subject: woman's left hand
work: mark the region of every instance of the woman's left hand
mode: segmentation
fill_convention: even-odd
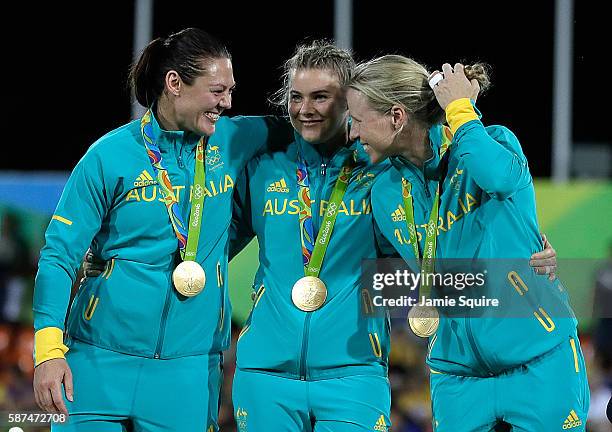
[[[545,234],[541,234],[543,242],[544,248],[543,250],[532,255],[529,263],[536,273],[542,275],[548,275],[548,279],[552,281],[556,278],[557,262],[555,250],[548,241]]]
[[[446,62],[442,67],[444,79],[438,82],[433,88],[434,93],[441,107],[445,109],[452,101],[463,98],[469,98],[475,101],[480,89],[479,82],[475,79],[469,81],[465,74],[463,65],[457,62],[453,68]],[[440,72],[436,71],[431,76],[433,77],[435,74]]]

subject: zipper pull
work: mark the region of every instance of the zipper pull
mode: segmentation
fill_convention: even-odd
[[[184,168],[184,166],[183,159],[181,154],[179,154],[178,159],[178,164],[180,168]]]
[[[327,163],[326,165],[326,163],[322,163],[321,165],[321,169],[320,171],[322,176],[325,176],[326,172]]]

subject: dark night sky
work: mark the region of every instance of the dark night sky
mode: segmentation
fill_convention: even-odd
[[[8,86],[10,118],[17,123],[10,128],[10,140],[16,139],[20,149],[35,147],[32,154],[0,158],[0,169],[35,170],[67,170],[72,168],[90,144],[103,134],[129,120],[130,108],[126,79],[132,53],[133,0],[70,4],[59,2],[11,13],[12,20],[23,24],[22,30],[5,36],[6,55],[16,68],[5,68],[5,82]],[[478,102],[486,124],[500,123],[510,127],[520,139],[535,177],[550,175],[554,0],[497,2],[478,8],[476,3],[456,2],[407,2],[392,6],[382,1],[354,0],[354,50],[357,61],[387,53],[398,53],[412,57],[431,68],[437,68],[443,62],[484,60],[493,67],[493,88]],[[156,1],[154,18],[154,38],[190,26],[201,27],[227,43],[233,55],[235,76],[238,86],[229,115],[269,113],[265,98],[278,87],[281,63],[291,55],[296,43],[306,38],[333,38],[333,0],[313,0],[306,2],[273,1],[259,2],[205,2]],[[593,85],[592,75],[601,73],[602,52],[610,49],[598,37],[605,32],[604,16],[586,2],[576,1],[574,36],[574,141],[611,141],[608,130],[591,126],[598,112],[604,113],[604,99]],[[35,39],[24,37],[25,32],[33,34]]]

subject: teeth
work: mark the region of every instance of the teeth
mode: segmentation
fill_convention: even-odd
[[[216,122],[220,117],[220,115],[215,113],[205,113],[205,116],[213,122]]]

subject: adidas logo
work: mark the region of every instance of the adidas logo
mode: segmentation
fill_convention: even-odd
[[[141,187],[158,184],[157,183],[157,181],[153,179],[153,177],[146,171],[148,170],[143,170],[141,174],[138,176],[134,182],[134,186],[137,187]]]
[[[383,432],[388,432],[388,427],[385,420],[383,415],[381,415],[374,426],[374,430],[376,431]]]
[[[581,426],[583,423],[579,418],[573,409],[572,411],[571,409],[570,413],[565,420],[562,428],[565,430],[575,428]]]
[[[393,222],[404,221],[406,220],[406,216],[405,211],[401,203],[398,207],[391,215]]]
[[[289,191],[286,182],[284,178],[281,178],[280,181],[276,181],[270,184],[267,189],[267,192],[273,192],[288,193]]]
[[[248,415],[247,411],[242,408],[239,407],[236,412],[235,417],[238,431],[241,432],[247,432],[248,430],[247,426],[248,420]]]

